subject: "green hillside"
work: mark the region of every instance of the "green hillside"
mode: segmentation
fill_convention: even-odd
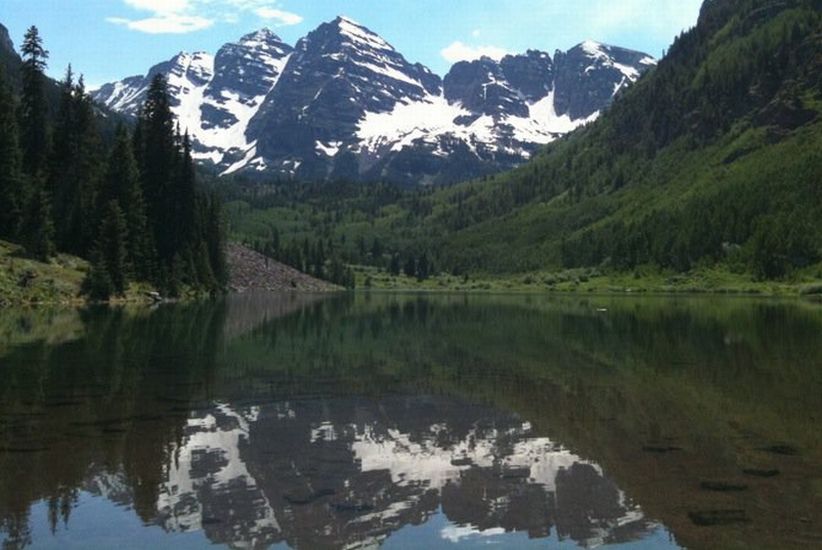
[[[599,122],[555,146],[530,165],[485,185],[468,185],[456,191],[459,203],[434,217],[450,231],[445,240],[457,266],[468,270],[482,266],[492,271],[536,269],[544,265],[570,267],[610,264],[621,270],[648,263],[685,272],[698,264],[722,262],[741,270],[748,269],[765,278],[779,277],[819,260],[822,211],[822,139],[818,114],[822,107],[820,13],[810,2],[780,2],[763,11],[762,2],[717,0],[704,5],[697,28],[678,38],[656,71],[621,98]]]
[[[530,163],[509,173],[448,188],[401,192],[378,185],[355,189],[348,185],[233,187],[230,208],[234,237],[265,245],[274,239],[281,250],[296,242],[319,240],[340,250],[347,262],[373,265],[389,271],[425,256],[437,272],[493,276],[587,268],[613,273],[684,273],[714,269],[750,280],[784,280],[806,283],[822,277],[822,153],[822,4],[817,0],[758,1],[754,0],[711,0],[704,4],[697,26],[678,37],[657,68],[624,93],[598,121],[553,144]]]

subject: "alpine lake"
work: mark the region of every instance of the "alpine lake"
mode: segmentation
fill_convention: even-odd
[[[737,297],[657,297],[379,293],[324,295],[235,294],[215,301],[145,307],[0,309],[0,544],[5,548],[297,548],[544,548],[822,548],[822,303]]]

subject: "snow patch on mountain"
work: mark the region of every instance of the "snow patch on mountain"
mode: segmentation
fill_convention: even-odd
[[[477,145],[481,144],[492,150],[503,148],[500,138],[509,137],[524,144],[546,144],[575,129],[596,119],[598,112],[585,119],[572,120],[568,115],[557,115],[554,104],[554,95],[551,91],[547,96],[528,105],[530,116],[522,117],[512,115],[497,117],[486,115],[478,117],[459,102],[450,103],[442,96],[428,96],[420,101],[399,103],[391,112],[367,112],[359,124],[356,136],[361,143],[361,150],[374,153],[386,150],[398,152],[419,142],[437,144],[442,136],[464,141],[475,153]]]
[[[174,92],[174,96],[178,101],[177,105],[172,107],[172,111],[175,115],[181,127],[181,132],[188,132],[199,140],[198,131],[201,119],[201,106],[203,102],[205,90],[214,73],[214,57],[204,52],[198,52],[194,54],[181,53],[178,57],[178,62],[167,75],[169,90]]]
[[[195,152],[194,157],[200,159],[207,159],[217,165],[222,163],[227,154],[238,150],[247,151],[251,145],[248,141],[246,131],[249,123],[270,91],[276,86],[283,69],[289,60],[290,54],[279,59],[269,58],[268,65],[277,76],[269,81],[269,86],[265,93],[250,97],[244,97],[239,93],[229,90],[220,90],[218,99],[211,97],[205,99],[203,104],[218,107],[231,114],[236,122],[225,127],[217,126],[209,128],[204,127],[202,118],[203,112],[202,106],[197,111],[197,117],[192,117],[186,127],[203,147],[207,151]]]

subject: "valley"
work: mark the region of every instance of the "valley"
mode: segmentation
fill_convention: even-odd
[[[822,0],[574,0],[343,2],[351,17],[327,0],[30,0],[0,3],[0,543],[8,549],[167,548],[329,549],[550,548],[680,549],[819,548],[822,536]]]

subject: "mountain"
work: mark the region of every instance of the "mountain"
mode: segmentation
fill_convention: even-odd
[[[0,23],[0,67],[4,72],[7,80],[11,85],[15,91],[19,90],[22,84],[22,79],[20,72],[22,61],[14,46],[14,43],[7,28]]]
[[[396,232],[434,250],[439,265],[457,273],[478,271],[504,273],[587,268],[622,271],[664,270],[681,273],[718,266],[744,278],[818,280],[822,275],[822,201],[819,184],[822,161],[822,16],[818,1],[794,0],[766,4],[753,0],[709,0],[703,5],[696,27],[678,37],[656,69],[629,90],[595,123],[552,145],[530,163],[484,182],[471,182],[434,194],[416,209],[431,215],[412,218],[414,227],[397,227]],[[581,63],[569,56],[554,63],[581,67]],[[584,105],[569,101],[568,108],[584,114]],[[382,235],[382,241],[388,248],[392,238]],[[391,211],[398,220],[404,215]]]
[[[182,125],[195,139],[195,157],[226,175],[238,173],[316,180],[332,179],[387,180],[403,183],[452,182],[517,166],[532,156],[539,147],[596,118],[620,92],[656,63],[649,55],[589,41],[553,56],[533,50],[496,61],[489,58],[456,64],[443,79],[420,64],[412,64],[384,39],[351,19],[340,17],[313,30],[292,48],[266,28],[225,46],[213,57],[206,53],[182,54],[151,68],[145,76],[136,76],[103,86],[93,94],[95,100],[111,109],[135,116],[150,81],[157,73],[166,73],[175,96],[173,108]]]
[[[259,108],[261,103],[277,82],[292,51],[291,47],[284,43],[271,31],[265,29],[245,36],[237,42],[224,45],[214,56],[204,52],[180,53],[169,61],[155,65],[145,76],[134,76],[117,83],[104,85],[93,93],[94,99],[111,109],[133,117],[138,114],[152,79],[158,74],[165,74],[168,80],[172,107],[182,127],[190,132],[194,139],[194,155],[196,159],[215,163],[228,162],[232,155],[241,157],[250,147],[244,136],[249,121]]]
[[[11,54],[15,53],[14,47],[7,28],[4,25],[0,24],[0,51],[4,55]]]
[[[427,192],[410,191],[397,197],[377,186],[327,187],[325,194],[292,186],[287,197],[258,200],[249,193],[234,198],[259,210],[233,219],[245,239],[270,239],[269,232],[276,228],[280,243],[299,242],[308,228],[345,246],[344,257],[352,263],[373,265],[394,272],[422,257],[440,273],[491,276],[527,273],[531,285],[581,284],[598,274],[643,280],[646,275],[659,289],[696,279],[695,285],[747,288],[751,283],[777,279],[810,286],[822,279],[822,196],[819,182],[822,163],[822,15],[819,0],[785,0],[764,5],[757,0],[711,0],[704,3],[696,26],[678,37],[655,69],[627,90],[596,121],[541,150],[533,159],[512,171]],[[522,113],[522,103],[549,103],[552,113],[573,121],[590,114],[598,98],[610,94],[618,75],[631,78],[630,65],[643,62],[630,52],[587,43],[550,59],[536,52],[496,62],[483,60],[456,65],[444,81],[444,109],[450,99],[474,116],[464,122],[471,129],[485,120],[496,120],[499,133]],[[592,65],[582,94],[572,75],[585,74]],[[408,124],[421,127],[422,116],[413,115]]]

